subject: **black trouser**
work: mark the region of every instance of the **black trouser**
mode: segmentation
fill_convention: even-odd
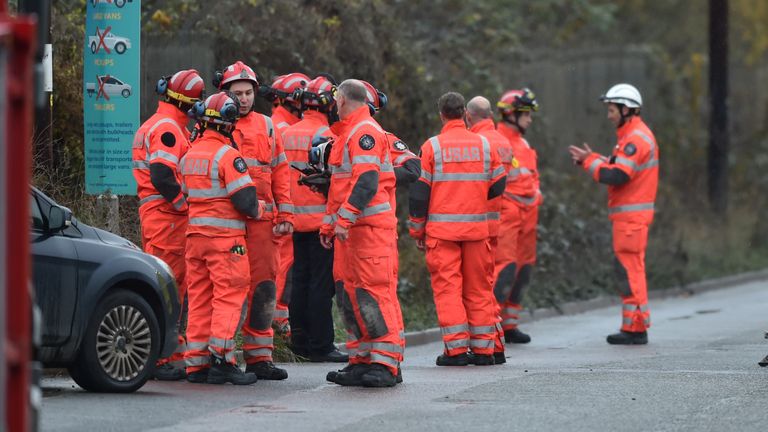
[[[318,231],[312,232],[297,232],[293,233],[294,262],[292,272],[292,288],[289,306],[289,317],[294,351],[305,352],[310,355],[324,355],[334,350],[334,328],[332,315],[333,299],[335,292],[333,273],[333,250],[327,250],[320,244]]]

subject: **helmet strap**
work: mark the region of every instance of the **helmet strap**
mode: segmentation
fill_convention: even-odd
[[[519,125],[519,118],[521,114],[521,111],[514,110],[512,115],[504,116],[503,119],[505,121],[516,128],[520,133],[523,136],[527,130]]]

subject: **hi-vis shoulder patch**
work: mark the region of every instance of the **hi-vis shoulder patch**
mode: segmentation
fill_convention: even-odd
[[[393,144],[393,146],[394,148],[399,151],[404,151],[408,150],[408,148],[406,144],[403,141],[399,140]]]
[[[635,145],[631,143],[629,143],[624,147],[623,151],[626,155],[631,156],[632,156],[636,153],[637,149]]]
[[[240,157],[238,157],[234,159],[233,164],[234,168],[240,173],[246,173],[248,168],[246,162]]]
[[[359,138],[359,146],[364,150],[370,150],[374,148],[375,144],[375,140],[371,135],[365,134]]]

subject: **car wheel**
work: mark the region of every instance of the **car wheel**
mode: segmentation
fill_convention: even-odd
[[[92,42],[90,46],[92,53],[95,54],[97,50],[97,44]]]
[[[123,89],[121,93],[124,98],[128,98],[131,94],[130,90],[126,89]]]
[[[125,4],[125,0],[115,0],[115,4],[118,8],[122,8]]]
[[[126,50],[126,45],[122,42],[118,42],[115,46],[114,48],[117,53],[119,54],[123,54]]]
[[[75,362],[68,368],[72,377],[78,385],[89,391],[126,393],[136,391],[144,385],[151,375],[161,348],[160,331],[158,322],[153,310],[143,298],[134,292],[123,290],[118,290],[111,293],[99,303],[88,325]]]
[[[92,6],[95,7],[96,7],[97,3],[97,0],[91,0]]]

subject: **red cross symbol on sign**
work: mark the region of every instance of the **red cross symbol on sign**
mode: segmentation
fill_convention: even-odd
[[[98,26],[96,30],[96,35],[98,36],[99,40],[96,50],[97,54],[99,50],[102,46],[108,55],[112,52],[111,51],[107,46],[105,42],[105,38],[107,34],[111,31],[111,26],[109,26],[105,28],[103,32],[100,32]]]
[[[107,75],[100,77],[97,74],[96,79],[96,80],[98,84],[98,90],[96,98],[97,99],[102,96],[107,100],[110,100],[109,95],[105,92],[104,87],[105,82],[109,80],[111,75]]]

